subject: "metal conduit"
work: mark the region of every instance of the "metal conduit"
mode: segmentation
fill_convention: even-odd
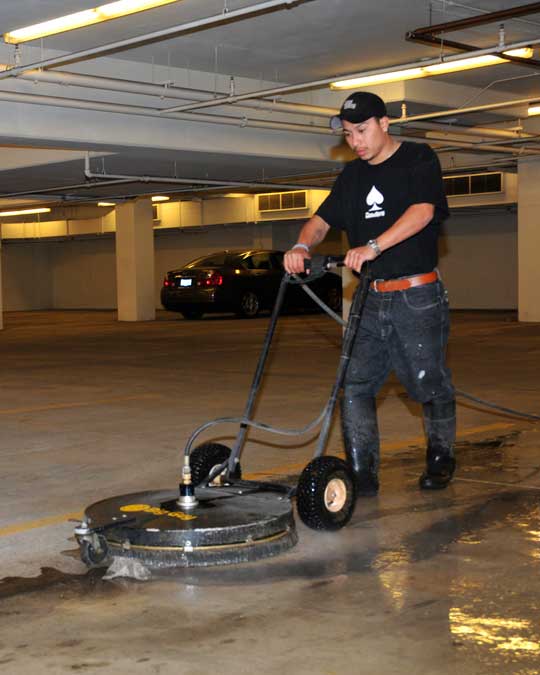
[[[187,185],[206,185],[222,187],[237,188],[277,189],[280,190],[303,190],[328,189],[313,185],[291,184],[269,183],[234,181],[200,179],[167,177],[126,175],[120,174],[95,173],[85,169],[85,176],[90,179],[121,180],[129,182],[156,183]]]
[[[64,71],[29,70],[17,75],[17,79],[87,88],[152,96],[157,96],[161,98],[189,99],[197,101],[207,101],[214,98],[214,92],[202,90],[126,80],[122,79],[80,74]],[[256,101],[245,101],[239,108],[270,110],[302,115],[313,115],[328,118],[337,113],[337,109],[298,103],[260,100]]]
[[[10,102],[98,111],[149,117],[160,119],[164,118],[195,122],[219,124],[241,127],[259,128],[327,135],[332,135],[332,130],[327,127],[247,118],[208,114],[177,113],[162,115],[160,109],[141,106],[128,105],[115,103],[103,103],[81,99],[74,99],[23,93],[1,91],[0,100]]]
[[[450,144],[455,148],[462,148],[493,153],[502,153],[516,155],[537,155],[540,150],[536,151],[523,148],[513,148],[502,145],[498,145],[497,142],[493,143],[476,142],[460,140],[448,137],[448,135],[428,131],[424,137],[402,134],[392,134],[395,139],[400,140],[409,140],[415,142],[428,141],[438,143],[438,147],[434,145],[434,150],[438,151],[443,149],[442,143]],[[500,143],[511,142],[509,141],[500,141]]]
[[[25,72],[18,76],[19,79],[87,88],[109,90],[143,95],[156,96],[163,98],[189,98],[204,101],[213,96],[211,92],[140,82],[131,81],[114,78],[92,76],[62,71],[61,72],[36,70]],[[408,118],[393,118],[390,124],[406,126],[410,124],[416,128],[437,131],[447,131],[458,135],[514,139],[534,137],[533,135],[521,132],[481,127],[470,128],[419,121],[415,124]],[[264,109],[302,115],[314,115],[328,117],[337,113],[337,109],[328,108],[297,103],[274,102],[261,100],[257,101],[245,101],[238,108]],[[446,111],[446,115],[455,114],[455,111]]]
[[[238,95],[219,98],[199,104],[192,104],[165,109],[164,112],[171,112],[186,111],[191,109],[230,104],[256,98],[266,98],[282,94],[295,92],[312,88],[319,88],[338,80],[367,76],[383,74],[397,70],[413,68],[437,64],[441,62],[441,58],[436,58],[417,61],[405,64],[401,64],[345,75],[341,75],[314,81],[284,86]],[[523,41],[460,53],[448,56],[443,59],[446,64],[457,60],[490,54],[500,55],[504,51],[526,47],[540,43],[540,38]]]
[[[0,79],[14,76],[29,69],[50,68],[82,61],[144,45],[204,29],[259,15],[284,8],[288,8],[313,0],[268,0],[258,4],[178,25],[139,36],[76,52],[57,57],[47,59],[27,65],[13,67],[4,72],[0,73]]]
[[[113,103],[103,103],[85,100],[14,92],[0,92],[0,100],[11,102],[98,111],[149,117],[176,119],[186,121],[217,124],[223,124],[232,126],[258,128],[326,135],[334,135],[331,129],[326,127],[283,122],[274,122],[267,120],[241,118],[210,114],[190,113],[174,113],[163,116],[160,109]],[[505,102],[470,108],[457,109],[457,112],[465,113],[485,109],[491,109],[519,105],[537,100],[537,98],[529,98],[511,102]],[[410,122],[431,115],[435,117],[451,115],[452,111],[444,111],[395,120],[395,122]],[[476,148],[478,144],[472,142],[468,144],[463,140],[462,147]],[[513,149],[506,149],[497,148],[498,152],[518,152]]]
[[[527,139],[538,138],[537,135],[524,132],[482,127],[467,127],[448,124],[424,122],[417,123],[410,123],[412,127],[423,130],[438,131],[442,133],[446,132],[460,136],[473,136],[482,137],[503,138],[511,140],[522,140],[524,143]]]

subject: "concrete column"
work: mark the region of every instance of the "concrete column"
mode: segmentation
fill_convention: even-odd
[[[540,297],[538,293],[540,286],[540,188],[540,159],[524,159],[518,161],[518,315],[519,321],[528,322],[540,322]]]
[[[152,204],[150,199],[141,199],[116,206],[116,256],[118,321],[142,321],[155,319],[154,238],[152,216]]]

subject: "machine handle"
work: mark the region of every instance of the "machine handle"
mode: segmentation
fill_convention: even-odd
[[[345,256],[341,255],[336,256],[334,255],[318,255],[311,258],[304,258],[304,269],[306,273],[309,271],[315,273],[322,273],[331,269],[344,266],[344,260]]]

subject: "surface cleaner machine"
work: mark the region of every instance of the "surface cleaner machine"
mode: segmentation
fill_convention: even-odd
[[[344,461],[337,457],[324,454],[334,411],[370,282],[369,267],[362,275],[353,299],[349,318],[343,338],[342,352],[330,396],[318,418],[302,429],[291,430],[279,429],[254,421],[252,417],[271,343],[289,284],[302,284],[305,291],[335,319],[342,320],[316,297],[308,284],[331,269],[343,265],[343,257],[324,256],[311,259],[310,273],[301,277],[284,273],[280,286],[243,415],[235,418],[222,418],[205,423],[193,432],[184,449],[179,486],[172,489],[141,492],[112,497],[89,505],[75,531],[82,560],[89,566],[107,566],[122,559],[126,562],[136,562],[153,571],[171,568],[216,565],[252,561],[278,554],[296,545],[297,536],[291,499],[296,496],[298,515],[308,527],[317,530],[336,530],[347,524],[353,512],[356,496],[352,472]],[[249,427],[290,436],[306,434],[320,427],[314,458],[305,467],[295,487],[241,479],[240,458]],[[239,423],[238,433],[232,449],[220,443],[208,442],[193,447],[197,437],[208,428],[223,423]]]

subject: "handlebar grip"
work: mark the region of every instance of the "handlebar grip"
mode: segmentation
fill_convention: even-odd
[[[330,269],[336,267],[343,267],[344,263],[345,255],[329,255],[325,257],[324,269]]]
[[[317,255],[310,258],[304,258],[304,273],[312,271],[315,273],[321,273],[330,269],[343,266],[344,262],[345,256],[341,255],[336,256],[330,255]]]

